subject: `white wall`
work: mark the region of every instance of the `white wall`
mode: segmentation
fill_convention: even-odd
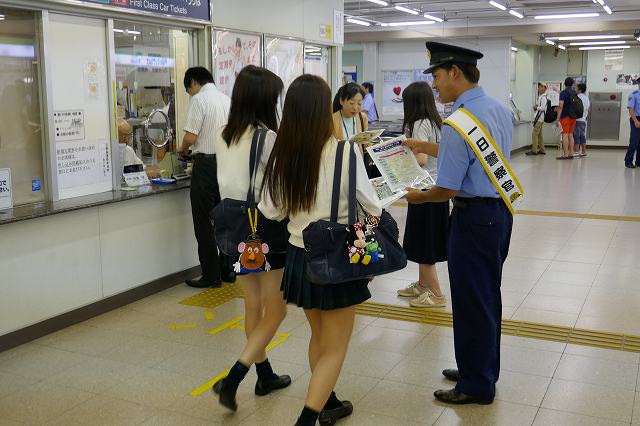
[[[188,190],[180,190],[169,193],[0,226],[0,269],[2,276],[0,283],[0,336],[157,279],[198,265],[197,245],[193,234]]]
[[[333,25],[334,9],[344,11],[344,0],[273,0],[269,1],[259,0],[218,0],[212,2],[213,10],[213,25],[222,27],[301,38],[311,41],[315,41],[327,43],[326,39],[320,38],[320,25]]]

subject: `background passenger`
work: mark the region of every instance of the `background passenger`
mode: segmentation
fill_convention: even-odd
[[[333,123],[335,135],[339,140],[348,139],[356,134],[368,129],[367,115],[362,112],[362,106],[364,95],[363,89],[356,83],[350,82],[340,88],[334,99],[333,106]]]
[[[365,82],[361,85],[365,94],[363,103],[362,110],[366,115],[369,123],[376,123],[379,119],[377,108],[375,103],[374,92],[374,85],[370,82]]]

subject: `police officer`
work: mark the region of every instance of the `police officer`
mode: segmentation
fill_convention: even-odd
[[[628,101],[628,109],[630,117],[630,139],[629,146],[625,158],[625,167],[632,168],[640,167],[640,90],[637,90],[630,94]],[[633,161],[634,155],[635,153],[635,166]],[[637,83],[638,83],[640,89],[640,78]]]
[[[443,370],[443,376],[457,383],[454,389],[437,391],[433,395],[440,401],[453,404],[489,404],[493,402],[499,371],[502,305],[500,288],[503,264],[508,252],[513,221],[507,201],[501,198],[498,185],[494,184],[468,141],[451,122],[445,121],[439,146],[409,139],[406,143],[414,151],[438,156],[438,175],[435,186],[426,192],[408,188],[407,199],[409,203],[441,202],[453,199],[449,236],[448,259],[453,316],[455,353],[458,370]],[[424,72],[433,74],[433,88],[438,91],[443,102],[454,102],[454,111],[463,108],[477,120],[478,125],[468,133],[486,130],[493,139],[495,147],[501,151],[506,162],[511,152],[513,123],[511,113],[503,103],[487,94],[478,84],[480,73],[476,66],[482,54],[475,51],[441,43],[427,42],[431,66]]]

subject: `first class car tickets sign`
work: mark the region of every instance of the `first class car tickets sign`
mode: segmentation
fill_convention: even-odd
[[[168,15],[182,18],[195,19],[205,21],[210,21],[210,0],[80,0],[86,3],[100,4],[118,8],[128,9],[134,11],[140,11],[153,13],[161,15]]]

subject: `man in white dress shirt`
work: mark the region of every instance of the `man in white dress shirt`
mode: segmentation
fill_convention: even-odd
[[[198,280],[186,280],[187,285],[200,288],[220,287],[222,282],[235,282],[235,277],[230,262],[224,254],[219,255],[214,233],[214,228],[209,215],[212,209],[220,202],[215,151],[216,131],[227,122],[231,99],[215,87],[213,77],[209,71],[201,66],[187,69],[184,79],[184,86],[191,99],[184,129],[185,134],[178,153],[183,155],[192,150],[193,166],[190,194],[195,235],[198,243],[198,252],[203,276]]]
[[[547,89],[546,85],[542,83],[538,83],[538,99],[536,104],[533,108],[536,113],[533,124],[532,141],[532,149],[525,154],[528,155],[532,155],[545,154],[544,141],[542,133],[542,129],[544,121],[544,118],[547,106],[547,97],[546,93]]]

